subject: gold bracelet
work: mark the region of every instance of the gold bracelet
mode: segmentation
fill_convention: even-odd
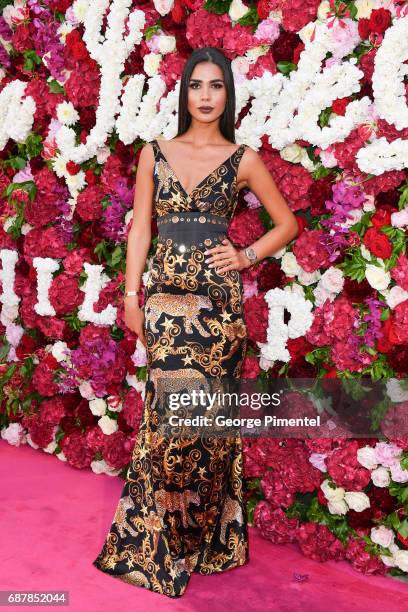
[[[128,291],[125,293],[125,297],[136,296],[138,295],[138,291]]]

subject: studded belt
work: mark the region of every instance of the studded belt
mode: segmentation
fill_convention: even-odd
[[[158,239],[161,243],[174,246],[181,252],[193,250],[200,247],[204,247],[209,248],[218,244],[226,237],[229,223],[229,219],[211,213],[193,212],[187,212],[185,213],[170,213],[160,216],[157,222],[159,233]]]

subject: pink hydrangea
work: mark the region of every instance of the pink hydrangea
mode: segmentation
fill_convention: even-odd
[[[307,272],[313,272],[321,268],[328,268],[330,265],[329,254],[321,241],[324,231],[315,229],[317,230],[306,230],[301,233],[294,244],[293,251],[300,266]]]
[[[371,479],[371,472],[360,464],[357,458],[357,453],[359,446],[358,441],[350,441],[345,447],[334,450],[326,461],[328,473],[333,479],[336,485],[342,487],[347,491],[362,491],[369,483]]]

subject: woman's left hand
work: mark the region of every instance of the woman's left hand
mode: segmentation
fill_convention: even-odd
[[[217,273],[232,270],[241,270],[247,268],[250,262],[245,255],[244,251],[237,250],[228,239],[223,240],[221,245],[206,250],[204,253],[209,256],[205,261],[208,263],[210,268],[216,268]]]

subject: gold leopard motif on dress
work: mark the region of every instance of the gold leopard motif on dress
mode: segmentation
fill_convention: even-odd
[[[155,499],[157,514],[162,520],[167,510],[171,512],[179,511],[181,514],[183,527],[188,528],[188,511],[187,509],[190,503],[197,505],[201,502],[199,492],[191,490],[185,490],[182,492],[173,491],[171,492],[164,489],[159,490],[155,491]]]
[[[213,308],[211,300],[208,296],[194,294],[190,293],[185,295],[169,294],[156,293],[149,297],[145,306],[145,311],[146,318],[149,318],[152,331],[158,333],[159,331],[156,326],[156,324],[161,315],[164,314],[175,317],[183,317],[185,324],[185,331],[188,335],[193,333],[192,325],[196,328],[203,337],[208,337],[212,335],[203,328],[198,318],[199,313],[201,309],[211,310]]]
[[[134,536],[138,536],[138,532],[133,529],[126,520],[128,515],[130,514],[128,511],[134,508],[134,502],[130,496],[126,496],[121,498],[115,513],[114,520],[117,526],[119,534],[121,538],[125,538],[127,532]]]
[[[228,495],[223,506],[221,520],[221,525],[220,540],[224,545],[226,542],[226,528],[228,524],[232,521],[238,521],[239,525],[243,525],[243,517],[242,506],[238,500],[233,499]]]
[[[154,383],[156,395],[152,408],[157,403],[163,407],[166,397],[165,393],[179,393],[186,390],[189,386],[196,391],[198,387],[206,393],[210,392],[209,381],[203,372],[193,368],[185,368],[169,371],[156,367],[151,369],[151,379]],[[213,388],[217,381],[212,382]]]

